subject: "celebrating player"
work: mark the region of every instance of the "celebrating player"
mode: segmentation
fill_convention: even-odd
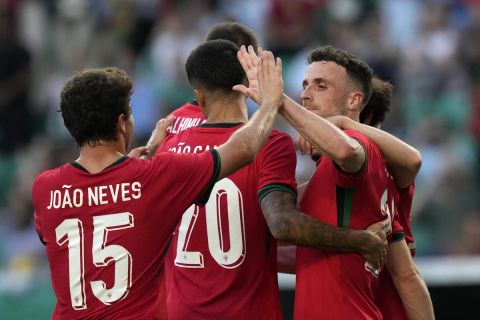
[[[343,114],[357,121],[361,110],[370,96],[372,72],[366,64],[356,57],[346,52],[330,47],[321,47],[312,51],[309,57],[309,64],[303,84],[304,88],[301,96],[306,110],[285,95],[281,114],[323,154],[317,165],[317,169],[309,183],[301,202],[302,211],[330,224],[354,228],[363,228],[387,215],[392,220],[395,211],[392,202],[395,191],[378,145],[358,131],[342,131],[324,119],[315,115],[327,116]],[[332,319],[361,318],[381,319],[381,315],[373,300],[372,290],[379,272],[367,264],[356,254],[335,252],[298,247],[297,252],[295,318],[302,319],[315,319],[321,317]],[[400,169],[408,173],[404,178],[414,177],[419,168],[415,166],[417,153],[410,148],[408,162],[396,163],[396,158],[390,159],[393,165],[400,165]],[[255,68],[255,55],[243,49],[240,53],[242,64],[246,70]],[[249,88],[238,86],[237,90],[245,93],[258,101],[255,88]],[[331,306],[337,301],[343,301],[341,307],[332,309]],[[409,283],[401,284],[407,287],[413,284]],[[249,83],[254,83],[254,79],[249,79]],[[394,223],[395,229],[400,227]]]

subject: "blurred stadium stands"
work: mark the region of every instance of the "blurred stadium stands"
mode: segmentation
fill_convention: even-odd
[[[135,81],[135,93],[132,99],[136,124],[136,146],[145,143],[157,119],[193,97],[184,73],[184,62],[191,49],[201,42],[205,32],[215,23],[232,19],[244,23],[257,33],[262,45],[283,58],[286,92],[293,97],[299,97],[307,52],[319,44],[329,44],[349,50],[366,60],[381,78],[391,81],[395,86],[394,107],[383,128],[422,150],[423,166],[417,180],[413,211],[413,230],[417,240],[417,260],[430,286],[438,319],[452,319],[451,309],[464,308],[455,318],[480,318],[470,302],[472,293],[480,288],[480,40],[480,0],[249,0],[0,0],[0,319],[48,319],[54,302],[44,250],[34,231],[30,189],[34,176],[40,171],[74,159],[77,149],[63,127],[58,110],[59,92],[63,83],[74,71],[87,67],[114,65],[125,69]],[[298,181],[305,181],[313,169],[308,159],[299,157]],[[287,279],[283,299],[285,306],[292,303]],[[277,126],[295,136],[295,132],[282,121]],[[445,295],[455,296],[447,304]]]

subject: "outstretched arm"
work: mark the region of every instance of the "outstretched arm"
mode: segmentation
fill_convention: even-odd
[[[391,275],[396,288],[401,298],[410,320],[430,320],[435,318],[432,304],[428,290],[425,283],[417,269],[414,263],[409,250],[404,240],[391,243],[388,250],[387,263],[387,267]]]
[[[281,59],[277,58],[276,63],[272,53],[268,51],[263,51],[257,66],[257,74],[259,86],[259,94],[262,98],[262,102],[261,106],[247,123],[230,137],[227,142],[217,148],[221,161],[221,167],[218,180],[229,175],[243,166],[253,161],[256,154],[266,141],[271,131],[277,113],[282,101],[283,87]]]
[[[416,176],[420,169],[422,161],[421,155],[419,151],[396,137],[384,131],[367,125],[356,122],[345,116],[334,116],[327,119],[341,129],[352,129],[360,132],[376,143],[381,150],[388,164],[397,187],[402,188],[406,187],[413,183]]]
[[[365,152],[359,142],[355,139],[351,138],[339,129],[324,119],[303,108],[288,96],[284,95],[283,104],[280,112],[285,119],[303,136],[315,147],[324,152],[338,165],[345,171],[353,173],[360,169],[365,159]],[[233,86],[233,89],[243,93],[251,98],[258,103],[262,103],[262,97],[256,88],[257,78],[255,78],[255,68],[258,67],[258,59],[253,48],[249,47],[248,51],[243,45],[238,53],[238,58],[248,77],[249,83],[249,88],[242,85]]]
[[[387,243],[384,228],[387,221],[380,222],[374,229],[360,230],[356,230],[336,227],[326,224],[300,212],[296,208],[295,196],[288,192],[274,190],[267,194],[261,201],[261,208],[272,236],[278,240],[290,243],[299,246],[315,247],[324,249],[348,252],[355,252],[363,255],[367,261],[374,266],[379,267],[382,265],[385,257]]]

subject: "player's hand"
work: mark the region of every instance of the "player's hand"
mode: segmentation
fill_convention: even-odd
[[[167,128],[173,125],[175,121],[175,116],[170,115],[165,118],[160,119],[156,124],[155,130],[153,130],[146,147],[148,150],[146,154],[142,155],[142,159],[149,158],[155,155],[156,151],[162,142],[163,142],[167,135]]]
[[[278,57],[275,59],[271,51],[263,51],[260,56],[260,59],[257,64],[257,72],[259,92],[260,100],[262,101],[262,105],[271,105],[279,108],[282,104],[283,100],[283,94],[282,63],[281,59]]]
[[[134,158],[140,158],[140,157],[148,155],[148,151],[149,149],[145,146],[141,146],[143,147],[138,147],[133,149],[129,152],[128,156]]]
[[[333,116],[330,116],[325,119],[327,120],[339,128],[343,130],[344,129],[348,129],[348,122],[349,118],[345,116],[337,115]]]
[[[313,150],[313,146],[312,145],[307,139],[300,135],[297,138],[296,145],[297,149],[299,149],[302,155],[308,154],[308,155],[312,154]]]
[[[237,85],[233,86],[233,90],[240,92],[251,98],[253,100],[259,105],[262,103],[261,98],[259,94],[258,80],[257,73],[257,65],[259,58],[255,52],[252,46],[248,46],[248,51],[243,44],[237,54],[238,59],[244,70],[247,76],[248,82],[248,87],[242,84]],[[260,54],[264,51],[260,47],[258,50]]]
[[[387,232],[391,229],[391,223],[389,218],[386,219],[377,223],[370,225],[366,230],[369,234],[369,241],[367,241],[363,255],[366,261],[366,264],[370,265],[374,270],[380,270],[385,262],[386,257],[387,253],[388,243],[386,236]]]

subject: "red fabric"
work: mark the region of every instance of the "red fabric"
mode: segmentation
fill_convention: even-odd
[[[161,154],[148,161],[131,158],[95,174],[90,174],[70,164],[45,172],[37,177],[33,185],[32,195],[35,209],[35,226],[39,235],[45,243],[50,266],[53,289],[58,299],[52,319],[160,319],[158,303],[159,283],[165,254],[172,232],[188,206],[199,199],[212,179],[214,164],[212,153],[208,152],[202,154],[178,155],[170,153]],[[95,295],[92,287],[102,280],[106,289],[104,293]],[[51,202],[52,194],[59,194],[58,201]],[[77,294],[72,300],[70,285]],[[69,272],[69,267],[78,267],[77,271]],[[72,307],[78,304],[77,311]],[[71,201],[66,201],[68,194]]]
[[[296,188],[295,177],[296,156],[293,143],[288,135],[274,131],[257,156],[254,162],[216,184],[209,201],[204,208],[195,208],[195,216],[184,215],[181,226],[176,231],[166,261],[167,287],[167,306],[169,319],[282,319],[276,269],[276,242],[271,236],[261,210],[257,193],[263,187],[281,184]],[[211,127],[196,127],[182,132],[166,141],[162,151],[169,150],[173,152],[193,152],[213,148],[225,142],[240,125],[229,128]],[[201,255],[201,258],[186,259],[184,255]]]
[[[407,314],[400,297],[394,285],[390,274],[386,268],[381,271],[379,279],[378,287],[375,293],[375,302],[380,310],[385,320],[386,319],[401,320],[408,319]],[[399,221],[403,228],[405,233],[405,239],[408,244],[414,244],[414,239],[411,230],[410,212],[414,193],[414,186],[413,184],[408,187],[403,189],[399,189],[399,202],[397,207],[399,215]],[[410,250],[413,258],[416,249],[412,248]]]
[[[188,102],[183,105],[177,109],[170,113],[170,115],[174,115],[176,118],[175,122],[171,128],[170,126],[167,130],[168,133],[167,136],[173,135],[185,130],[191,127],[197,126],[201,124],[205,121],[205,116],[200,107],[196,103],[192,102]]]
[[[310,181],[302,199],[301,211],[331,225],[340,225],[355,229],[364,229],[373,223],[381,221],[388,215],[393,220],[396,211],[392,205],[395,193],[380,150],[374,143],[358,132],[347,130],[348,135],[355,138],[363,144],[367,155],[365,164],[362,170],[356,174],[345,173],[333,163],[330,158],[323,156],[318,165],[315,172]],[[377,278],[365,268],[365,261],[361,255],[353,253],[346,253],[298,247],[297,252],[297,270],[294,317],[296,319],[382,319],[380,312],[374,303],[373,290],[376,286]],[[347,225],[343,225],[338,219],[337,209],[337,198],[341,199],[342,189],[344,193],[353,192],[350,220]]]

